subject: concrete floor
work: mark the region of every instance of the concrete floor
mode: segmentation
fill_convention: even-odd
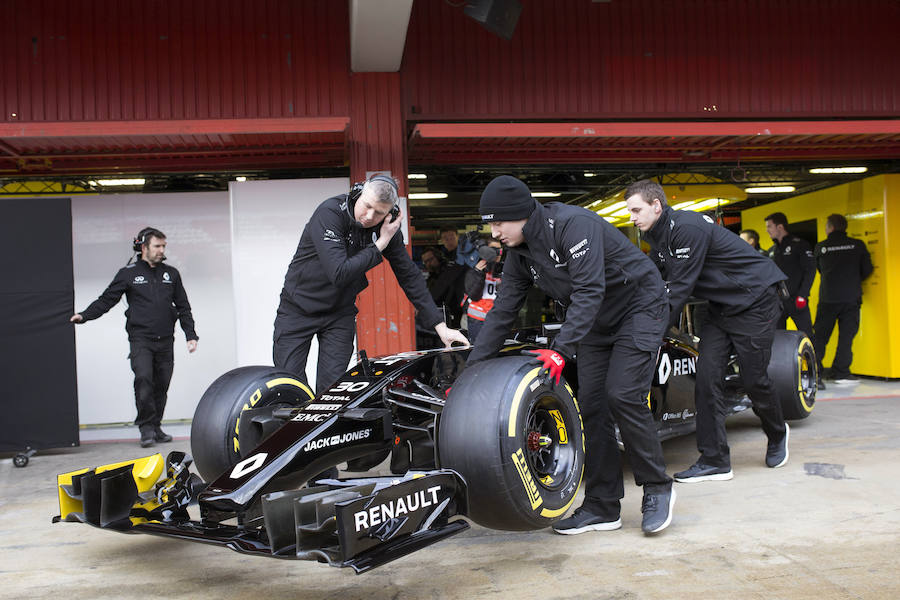
[[[820,397],[813,416],[792,426],[790,464],[775,471],[763,466],[765,439],[753,414],[738,415],[728,422],[735,477],[732,481],[676,485],[678,497],[672,526],[652,539],[640,533],[640,490],[627,486],[622,530],[560,537],[549,530],[526,533],[504,533],[478,527],[363,575],[310,562],[251,558],[217,547],[148,536],[128,536],[71,523],[50,524],[58,510],[55,487],[56,473],[146,455],[134,440],[100,441],[104,435],[93,432],[80,448],[40,452],[25,469],[14,468],[9,457],[0,461],[0,598],[216,598],[338,598],[345,600],[380,598],[538,598],[595,599],[690,598],[791,599],[900,598],[900,383],[865,382],[852,386],[831,385]],[[693,436],[664,443],[670,473],[687,466],[696,458]],[[182,426],[174,442],[158,446],[159,451],[190,448]],[[107,433],[107,440],[122,436],[122,431]]]

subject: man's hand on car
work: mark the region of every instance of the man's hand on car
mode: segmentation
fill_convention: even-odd
[[[444,344],[446,348],[450,348],[454,342],[457,342],[465,345],[469,345],[469,341],[459,330],[451,329],[442,321],[435,326],[435,330],[438,335]]]

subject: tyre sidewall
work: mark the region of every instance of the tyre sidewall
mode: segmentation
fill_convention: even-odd
[[[309,388],[289,372],[272,367],[258,366],[236,368],[224,374],[211,384],[200,400],[194,414],[191,431],[191,450],[197,469],[205,481],[211,481],[236,464],[251,448],[241,448],[239,428],[241,413],[252,408],[258,408],[275,403],[287,405],[302,405],[314,396]]]

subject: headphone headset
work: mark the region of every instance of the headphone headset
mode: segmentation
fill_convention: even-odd
[[[135,237],[133,241],[133,250],[137,253],[141,253],[143,244],[146,244],[148,236],[152,233],[156,231],[155,228],[149,227],[144,227]]]
[[[376,181],[388,182],[394,189],[398,197],[398,201],[393,204],[390,210],[390,222],[394,222],[399,216],[400,212],[399,201],[399,187],[397,183],[392,177],[382,174],[375,174],[364,182],[357,182],[352,186],[348,196],[351,205],[355,205],[356,201],[360,195],[366,183]]]

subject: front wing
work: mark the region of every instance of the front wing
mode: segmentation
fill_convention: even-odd
[[[401,477],[320,480],[306,488],[262,494],[259,511],[240,515],[233,524],[191,519],[187,511],[205,485],[188,470],[192,459],[181,452],[171,452],[165,462],[160,454],[58,475],[60,514],[53,521],[82,522],[96,527],[128,533],[143,533],[219,545],[241,553],[279,558],[313,560],[339,567],[351,567],[359,574],[469,528],[467,521],[449,519],[466,514],[466,485],[454,470],[413,471]]]

